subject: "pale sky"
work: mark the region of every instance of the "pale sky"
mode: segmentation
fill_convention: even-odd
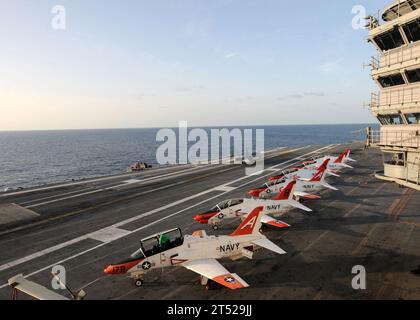
[[[309,0],[293,1],[271,0],[93,0],[0,0],[0,130],[30,130],[108,128],[177,127],[178,121],[185,120],[192,126],[277,125],[287,124],[362,123],[375,121],[363,104],[369,100],[370,92],[377,89],[370,77],[369,70],[361,68],[376,51],[366,41],[367,31],[352,29],[353,6],[362,3],[370,14],[382,8],[391,0],[364,0],[355,2],[350,0]],[[51,9],[58,4],[66,8],[66,30],[54,30],[51,25],[52,16]]]

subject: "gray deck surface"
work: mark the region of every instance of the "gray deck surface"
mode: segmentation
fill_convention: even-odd
[[[51,266],[59,263],[67,268],[67,284],[75,290],[84,287],[89,299],[420,299],[420,278],[409,272],[420,265],[420,193],[373,178],[373,171],[381,169],[381,154],[375,150],[364,151],[361,142],[349,145],[353,150],[352,157],[358,160],[354,170],[347,170],[338,178],[330,177],[328,182],[339,188],[339,192],[325,191],[321,200],[304,202],[316,211],[310,214],[292,211],[282,219],[293,225],[287,232],[266,228],[266,235],[288,253],[280,257],[264,250],[258,253],[255,260],[221,261],[230,271],[238,274],[250,284],[250,288],[233,292],[223,288],[206,291],[198,284],[198,276],[187,270],[175,268],[147,275],[144,288],[134,288],[131,280],[123,276],[108,276],[103,273],[104,266],[125,258],[138,249],[140,239],[163,230],[180,226],[187,235],[198,229],[206,229],[209,234],[215,234],[210,228],[197,224],[192,218],[222,200],[246,196],[246,191],[261,184],[278,169],[283,169],[298,162],[300,157],[307,157],[324,146],[305,147],[299,150],[282,150],[266,161],[266,168],[277,166],[259,176],[245,177],[242,166],[208,166],[158,169],[136,174],[84,181],[80,183],[12,194],[0,194],[0,204],[14,203],[40,214],[39,221],[28,225],[22,224],[0,231],[0,299],[10,299],[10,289],[5,285],[10,277],[22,273],[32,280],[49,287]],[[357,291],[351,287],[352,271],[354,265],[363,265],[367,271],[367,290]],[[326,149],[321,153],[336,154],[348,146],[340,145]],[[228,234],[236,227],[237,221],[219,230],[217,234]],[[234,189],[222,188],[226,184]]]

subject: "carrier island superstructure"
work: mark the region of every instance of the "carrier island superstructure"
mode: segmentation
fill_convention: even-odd
[[[370,105],[371,111],[380,123],[380,131],[369,130],[368,138],[369,144],[380,148],[383,153],[384,165],[384,173],[378,173],[377,177],[395,182],[416,189],[420,189],[420,67],[420,0],[400,0],[395,1],[384,9],[377,17],[371,16],[367,18],[369,31],[368,40],[377,50],[378,54],[371,59],[372,77],[379,87],[379,93],[372,93]]]

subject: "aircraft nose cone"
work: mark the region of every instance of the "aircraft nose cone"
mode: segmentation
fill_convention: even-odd
[[[104,273],[107,274],[112,274],[114,273],[113,270],[114,269],[112,265],[107,266],[104,270]]]
[[[213,217],[219,213],[217,212],[211,212],[213,213],[208,213],[196,215],[193,219],[201,224],[208,224],[209,220]]]
[[[208,218],[207,218],[203,215],[198,215],[194,217],[194,220],[201,224],[207,224],[208,222]]]

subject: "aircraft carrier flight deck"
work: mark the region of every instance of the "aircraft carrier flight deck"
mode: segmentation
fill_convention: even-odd
[[[88,300],[105,299],[205,299],[229,300],[234,299],[420,299],[420,276],[413,272],[420,266],[420,192],[375,178],[374,172],[382,169],[382,154],[376,150],[364,150],[364,144],[359,141],[345,145],[313,146],[278,149],[268,153],[265,162],[266,169],[261,175],[245,176],[245,166],[235,165],[194,166],[190,165],[151,169],[141,172],[65,183],[24,190],[11,191],[0,195],[0,300],[10,299],[11,290],[6,281],[18,274],[51,289],[51,268],[56,265],[65,266],[67,283],[75,292],[82,288],[86,291]],[[267,178],[316,154],[338,154],[346,148],[351,148],[354,170],[344,170],[339,177],[328,177],[328,181],[340,191],[322,191],[320,200],[305,200],[304,204],[313,209],[312,214],[293,210],[281,218],[292,226],[286,231],[264,226],[264,234],[288,253],[281,256],[263,250],[257,254],[254,260],[221,261],[227,269],[239,275],[249,283],[250,287],[242,290],[232,291],[225,288],[206,290],[199,284],[199,277],[194,273],[182,268],[163,269],[146,275],[144,287],[136,288],[131,279],[123,275],[113,277],[104,273],[104,266],[123,260],[139,248],[139,240],[153,234],[180,226],[185,235],[204,228],[208,234],[230,234],[238,225],[238,221],[227,224],[216,231],[193,220],[194,216],[208,210],[220,201],[247,196],[248,191],[263,184]],[[352,268],[358,265],[365,266],[367,274],[366,290],[355,290],[352,286]],[[70,296],[66,291],[60,291],[61,295]]]

